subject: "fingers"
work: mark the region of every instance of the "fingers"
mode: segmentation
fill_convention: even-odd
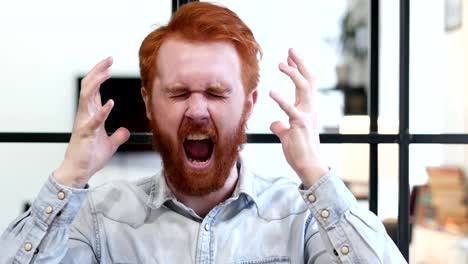
[[[296,100],[295,104],[299,110],[304,111],[310,111],[313,107],[313,103],[315,96],[315,92],[313,88],[313,78],[304,61],[300,55],[292,48],[287,51],[288,53],[287,64],[283,63],[279,63],[279,69],[284,73],[289,76],[294,83],[296,87]]]
[[[276,121],[271,124],[270,129],[278,138],[282,139],[283,135],[287,132],[288,128],[283,122],[279,121]]]
[[[111,111],[114,105],[114,101],[111,99],[107,101],[89,121],[86,129],[87,133],[91,134],[97,129],[102,126],[103,126]],[[130,133],[128,129],[121,127],[113,133],[109,138],[111,143],[114,148],[114,152],[117,148],[128,140],[130,136]]]
[[[298,119],[300,116],[300,114],[298,110],[294,105],[286,101],[281,95],[274,91],[270,91],[270,96],[280,107],[288,116],[291,119]]]
[[[128,129],[121,127],[115,131],[110,138],[110,140],[112,144],[115,148],[115,150],[121,145],[125,143],[129,138],[130,137],[130,133]]]
[[[104,124],[104,123],[111,111],[114,105],[114,101],[111,99],[107,101],[105,105],[100,108],[96,113],[89,121],[88,125],[90,130],[93,131],[97,129]]]
[[[113,61],[112,57],[108,57],[97,64],[85,77],[82,81],[81,84],[80,100],[85,100],[91,97],[97,93],[101,84],[105,81],[110,78],[111,74],[110,69],[111,64],[112,65]]]
[[[106,69],[100,72],[94,73],[91,77],[87,82],[85,86],[82,86],[82,88],[85,92],[86,98],[90,98],[89,97],[97,94],[102,83],[109,79],[111,76],[111,72],[109,68]]]
[[[297,102],[306,102],[306,99],[309,98],[311,92],[310,89],[310,85],[307,80],[303,77],[297,69],[291,66],[287,65],[283,63],[280,63],[279,66],[280,71],[284,73],[289,76],[294,83],[296,87],[296,98],[298,98]]]
[[[288,64],[290,58],[293,64],[294,63],[302,76],[303,76],[311,85],[313,81],[313,77],[305,63],[305,62],[301,56],[299,55],[295,49],[290,48],[288,52]]]
[[[285,63],[280,63],[279,66],[280,71],[281,71],[287,75],[292,79],[295,84],[301,88],[305,88],[309,86],[309,84],[307,80],[302,76],[298,69],[293,66],[284,64]]]
[[[291,57],[288,56],[287,61],[289,66],[293,67],[293,68],[297,69],[297,65],[295,64],[291,58]]]

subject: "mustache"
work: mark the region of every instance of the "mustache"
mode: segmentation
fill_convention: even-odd
[[[178,136],[179,140],[183,141],[190,134],[203,134],[209,136],[214,143],[218,140],[218,134],[216,126],[209,120],[205,122],[198,122],[188,119],[184,119],[179,127],[178,134]]]

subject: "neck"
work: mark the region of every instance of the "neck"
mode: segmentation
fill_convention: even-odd
[[[183,194],[174,190],[173,191],[176,198],[186,206],[194,210],[197,215],[201,217],[205,217],[215,206],[231,197],[235,189],[238,178],[238,171],[235,163],[232,169],[231,168],[230,174],[226,180],[224,186],[220,189],[216,191],[203,196],[192,196]]]

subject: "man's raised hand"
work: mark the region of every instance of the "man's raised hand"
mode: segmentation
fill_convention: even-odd
[[[320,152],[320,143],[317,116],[317,111],[315,103],[316,91],[314,86],[313,77],[302,59],[294,49],[289,49],[287,63],[279,63],[279,70],[289,76],[295,85],[295,104],[289,102],[277,92],[271,90],[270,95],[273,99],[288,116],[290,120],[288,124],[278,121],[273,122],[270,128],[273,133],[278,136],[282,144],[283,151],[287,161],[299,176],[306,188],[317,182],[319,178],[326,174],[328,168],[323,161]]]
[[[80,188],[84,187],[89,180],[91,176],[104,167],[116,151],[118,147],[127,141],[130,135],[129,131],[125,128],[120,128],[109,137],[104,127],[104,123],[112,109],[114,105],[113,100],[109,100],[102,106],[101,99],[99,90],[102,83],[111,77],[110,67],[113,62],[112,58],[108,57],[96,65],[85,77],[81,83],[81,88],[78,111],[74,124],[70,141],[65,154],[64,160],[61,165],[54,173],[54,178],[60,183],[72,187]]]

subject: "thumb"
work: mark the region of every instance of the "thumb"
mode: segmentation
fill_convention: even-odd
[[[117,149],[117,148],[128,140],[130,136],[130,133],[128,129],[121,127],[115,131],[110,138],[110,140],[114,148]]]
[[[283,122],[279,121],[276,121],[271,124],[270,129],[274,134],[280,138],[280,140],[282,139],[283,135],[287,132],[288,128]]]

